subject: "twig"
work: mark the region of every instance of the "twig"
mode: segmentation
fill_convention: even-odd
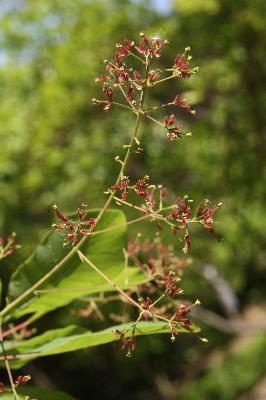
[[[4,362],[5,360],[5,365],[8,375],[9,379],[13,394],[14,394],[14,400],[19,400],[19,398],[17,394],[16,389],[13,378],[7,355],[6,354],[4,345],[4,341],[2,332],[2,328],[1,326],[2,322],[0,320],[0,341],[3,354]]]
[[[142,307],[124,291],[114,282],[104,273],[93,263],[79,250],[78,249],[78,254],[82,262],[83,261],[84,261],[92,268],[112,286],[113,286],[116,291],[117,291],[128,300],[128,302],[132,304],[138,308],[142,311]]]

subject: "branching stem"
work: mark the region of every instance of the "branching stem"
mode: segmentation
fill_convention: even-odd
[[[66,256],[56,264],[53,268],[34,284],[23,293],[5,307],[0,313],[0,318],[2,319],[8,315],[17,306],[43,284],[49,279],[65,265],[77,252],[86,241],[87,237],[83,237],[76,246],[74,246]],[[137,111],[135,126],[131,140],[126,152],[124,159],[121,164],[121,167],[116,180],[115,184],[118,184],[123,176],[130,156],[131,150],[135,142],[138,132],[140,123],[140,119],[141,113]],[[109,196],[100,212],[99,213],[96,219],[96,224],[98,223],[108,208],[112,200],[115,195],[116,191],[113,191]],[[146,86],[144,86],[142,91],[140,95],[140,109],[143,109],[145,93]],[[147,79],[149,68],[149,58],[147,55],[146,60],[146,77]],[[93,226],[89,229],[88,233],[91,233],[94,228]]]

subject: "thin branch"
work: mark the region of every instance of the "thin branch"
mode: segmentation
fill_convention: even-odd
[[[104,273],[93,263],[79,250],[78,249],[78,254],[82,262],[83,261],[84,261],[92,268],[113,287],[117,291],[128,300],[128,302],[132,304],[138,308],[142,311],[142,307],[133,299],[123,290],[115,283]]]
[[[142,110],[145,112],[143,113],[151,112],[155,111],[161,108],[164,108],[169,106],[173,106],[174,104],[173,102],[169,102],[171,103],[162,104],[158,106],[156,106],[146,109]]]
[[[128,279],[128,253],[126,249],[124,248],[123,247],[123,252],[125,260],[125,284],[127,287],[129,282]]]
[[[25,321],[22,322],[2,332],[2,334],[3,338],[7,337],[7,336],[15,334],[18,331],[25,328],[41,317],[44,314],[42,313],[36,313]]]
[[[115,196],[114,199],[116,201],[119,203],[135,209],[142,212],[146,214],[148,212],[147,217],[155,217],[159,219],[164,219],[164,218],[161,214],[157,213],[150,209],[141,207],[139,206],[134,205],[130,203]]]
[[[121,107],[125,108],[133,112],[136,112],[134,111],[133,111],[132,107],[127,106],[121,103],[115,102],[111,103]]]
[[[164,128],[165,128],[165,125],[159,121],[149,115],[145,113],[143,115],[147,118],[151,120],[157,124],[158,125]]]
[[[154,86],[165,81],[175,78],[177,78],[177,77],[176,75],[172,75],[170,76],[169,76],[165,78],[163,78],[159,80],[152,83],[151,86]]]
[[[145,65],[145,60],[143,60],[143,59],[132,52],[130,54],[143,64]],[[135,47],[136,49],[136,46]]]
[[[122,228],[128,225],[134,224],[138,222],[142,221],[151,217],[151,216],[152,215],[148,214],[129,221],[124,224],[115,225],[115,226],[103,229],[95,232],[94,235],[100,234],[102,233],[109,232],[113,230]]]
[[[13,394],[14,394],[14,400],[19,400],[19,398],[17,394],[15,385],[12,374],[8,359],[8,358],[5,351],[3,335],[2,331],[1,322],[0,323],[0,341],[3,354],[3,357],[5,362],[5,366],[8,374],[9,379]]]

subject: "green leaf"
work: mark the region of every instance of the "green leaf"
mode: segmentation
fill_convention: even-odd
[[[78,255],[74,255],[68,262],[43,285],[39,289],[48,291],[37,295],[31,295],[23,304],[18,307],[14,313],[15,318],[30,313],[45,313],[59,307],[64,306],[80,296],[98,292],[113,291],[113,287],[109,284],[86,264],[81,262]],[[111,231],[89,237],[81,248],[82,252],[110,278],[117,284],[123,288],[132,287],[145,281],[143,273],[137,268],[128,268],[128,283],[126,284],[125,270],[124,265],[124,258],[122,250],[126,245],[126,220],[124,214],[119,210],[109,210],[108,209],[95,229],[100,230],[116,226],[121,226]],[[8,296],[10,302],[16,298],[28,289],[48,272],[70,251],[69,247],[63,247],[63,243],[64,233],[52,231],[37,248],[35,252],[19,267],[13,275],[10,282]],[[97,211],[89,212],[89,216],[97,216]]]
[[[22,387],[17,390],[18,395],[20,400],[25,400],[25,396],[29,396],[31,398],[29,399],[44,400],[75,400],[74,397],[60,391],[52,389],[37,388],[35,387],[26,385],[25,387]],[[0,394],[0,399],[3,400],[14,400],[14,396],[12,392],[10,393],[4,393]]]
[[[65,353],[112,342],[118,340],[117,334],[114,334],[114,330],[128,330],[127,336],[130,336],[133,330],[131,329],[133,322],[111,327],[98,332],[89,332],[77,334],[72,334],[71,331],[75,329],[75,327],[71,327],[70,331],[66,331],[67,328],[52,330],[28,340],[18,342],[6,341],[5,344],[7,354],[15,354],[20,358],[15,360],[10,360],[12,368],[18,368],[31,360],[45,356]],[[146,335],[162,333],[169,333],[169,327],[167,323],[163,322],[150,322],[144,321],[138,323],[136,328],[135,335]],[[179,326],[177,329],[180,333],[187,333],[187,330]],[[199,331],[198,327],[194,326],[193,331],[194,333]]]

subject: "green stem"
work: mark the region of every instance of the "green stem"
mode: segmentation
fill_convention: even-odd
[[[143,64],[145,65],[145,60],[138,56],[132,52],[130,54]]]
[[[106,281],[112,286],[113,286],[116,291],[117,291],[124,297],[128,300],[128,302],[132,304],[138,308],[142,311],[143,311],[141,306],[116,284],[106,275],[103,273],[101,269],[100,269],[94,264],[80,251],[78,251],[78,254],[81,260],[84,261],[93,269]]]
[[[154,86],[170,79],[177,78],[177,76],[173,75],[166,77],[152,83],[150,86]]]
[[[154,307],[155,305],[165,297],[165,293],[163,293],[160,297],[155,300],[150,306],[150,308]]]
[[[131,111],[133,111],[132,107],[127,106],[121,103],[115,102],[112,103],[123,108],[127,109]]]

